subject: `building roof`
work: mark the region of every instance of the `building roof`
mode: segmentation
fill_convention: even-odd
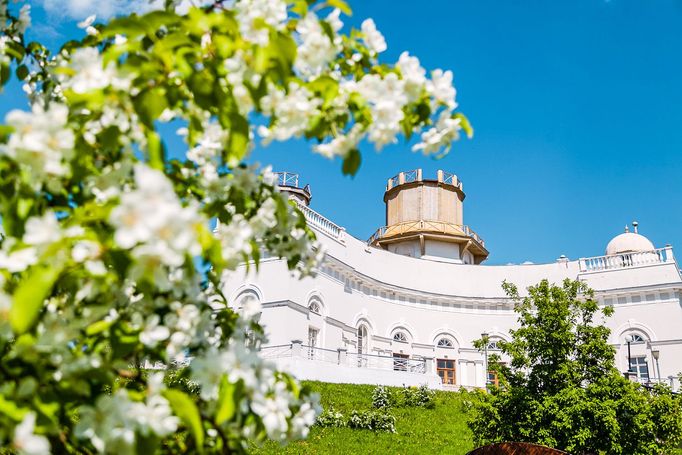
[[[635,232],[629,232],[627,225],[624,233],[618,235],[609,242],[606,248],[606,255],[615,255],[623,253],[637,252],[650,251],[655,250],[655,247],[649,239],[637,232],[637,224],[635,223]]]

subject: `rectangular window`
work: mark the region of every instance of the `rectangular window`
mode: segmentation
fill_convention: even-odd
[[[630,366],[631,371],[634,371],[637,375],[637,379],[643,382],[647,382],[649,379],[649,372],[647,360],[645,356],[638,356],[636,357],[632,357]]]
[[[488,384],[496,386],[499,386],[499,380],[497,372],[493,370],[489,370],[488,372],[488,376],[487,381],[488,379]]]
[[[455,360],[449,359],[437,359],[437,372],[440,377],[443,384],[455,385],[456,381],[456,377]]]
[[[317,345],[319,331],[320,330],[309,326],[308,335],[308,358],[312,360],[316,357],[315,349]]]
[[[395,353],[393,353],[393,369],[396,371],[407,371],[408,362],[406,361],[409,359],[409,355],[405,354]]]

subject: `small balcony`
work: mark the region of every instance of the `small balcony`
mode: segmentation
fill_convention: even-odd
[[[483,248],[485,248],[485,241],[472,229],[466,225],[461,225],[439,221],[420,220],[418,221],[410,221],[392,225],[380,227],[366,242],[371,245],[382,239],[397,237],[407,235],[413,233],[423,233],[442,234],[452,236],[466,237],[475,241]]]
[[[649,266],[667,263],[675,263],[672,247],[668,246],[649,251],[624,253],[613,255],[584,258],[579,259],[580,272],[596,272],[637,267]]]

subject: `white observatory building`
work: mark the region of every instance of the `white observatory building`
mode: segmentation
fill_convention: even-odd
[[[463,204],[465,197],[462,183],[455,175],[440,171],[432,178],[424,177],[421,170],[402,172],[388,180],[385,193],[386,223],[367,241],[354,238],[338,225],[310,208],[311,193],[308,186],[300,187],[297,174],[279,173],[279,187],[295,200],[327,251],[316,276],[297,280],[288,272],[285,261],[278,258],[263,258],[257,273],[251,268],[242,267],[228,279],[224,293],[237,308],[247,299],[258,299],[262,306],[261,321],[269,338],[261,353],[299,378],[336,382],[399,385],[428,384],[436,388],[482,387],[497,380],[494,372],[486,372],[486,352],[495,352],[497,340],[508,339],[510,329],[515,327],[517,316],[501,285],[504,279],[517,285],[520,291],[545,279],[558,284],[567,278],[584,281],[593,289],[600,304],[615,307],[614,315],[607,320],[618,368],[644,383],[665,382],[679,390],[678,376],[682,370],[682,277],[670,244],[658,249],[638,231],[637,223],[612,239],[606,246],[605,255],[572,260],[562,257],[553,263],[494,266],[482,265],[489,253],[482,238],[464,223]],[[483,353],[472,345],[485,333],[491,339]]]

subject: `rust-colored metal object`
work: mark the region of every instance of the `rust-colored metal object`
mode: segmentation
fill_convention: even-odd
[[[527,443],[506,442],[502,443],[496,443],[480,447],[468,453],[467,455],[568,455],[568,453],[563,451],[535,444]]]

